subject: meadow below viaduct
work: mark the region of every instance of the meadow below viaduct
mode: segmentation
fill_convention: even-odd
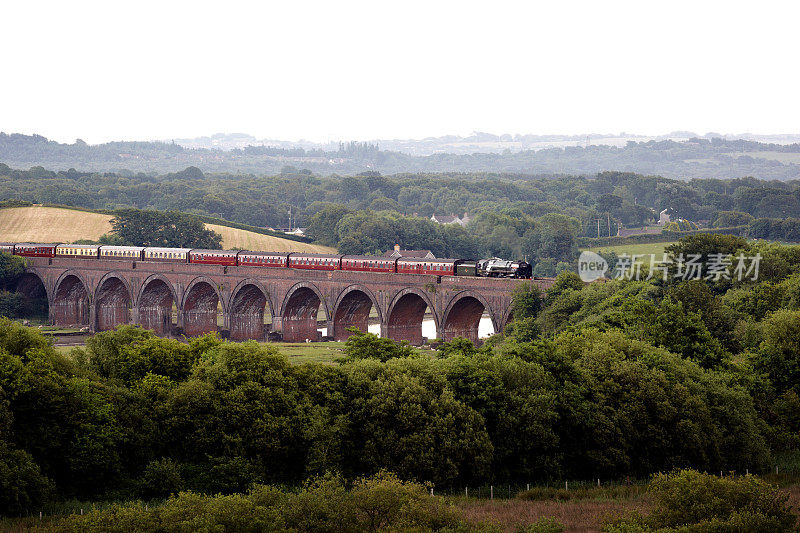
[[[382,336],[417,344],[422,343],[422,322],[427,310],[435,323],[438,337],[447,340],[460,336],[477,342],[479,320],[487,312],[497,333],[510,321],[512,292],[519,283],[537,283],[542,289],[553,285],[550,279],[527,280],[289,269],[63,258],[26,258],[27,270],[17,289],[30,297],[47,297],[50,323],[61,326],[87,326],[91,332],[109,330],[126,323],[138,324],[161,335],[192,337],[216,330],[233,340],[266,339],[273,333],[280,333],[286,342],[318,340],[318,314],[324,310],[328,335],[337,340],[347,339],[351,325],[365,332],[370,319],[379,321]]]

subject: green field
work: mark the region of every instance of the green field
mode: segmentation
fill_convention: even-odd
[[[269,342],[261,344],[275,348],[289,358],[290,363],[297,364],[312,362],[334,364],[338,358],[344,357],[344,343],[340,342],[332,341],[328,342],[298,343]]]
[[[266,346],[275,348],[281,353],[286,355],[292,364],[301,364],[311,362],[327,364],[336,364],[338,359],[344,357],[344,342],[329,341],[329,342],[296,343],[268,342],[260,343]],[[57,352],[64,355],[68,355],[74,348],[84,346],[74,346],[60,345],[55,347]],[[416,348],[420,354],[429,355],[435,352],[426,348]]]

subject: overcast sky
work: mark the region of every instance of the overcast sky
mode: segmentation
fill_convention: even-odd
[[[2,2],[0,44],[3,73],[0,83],[0,131],[41,134],[63,142],[162,139],[244,131],[261,138],[316,141],[387,138],[413,138],[484,131],[494,133],[627,133],[660,134],[675,130],[733,133],[800,133],[798,57],[800,8],[797,2],[565,2],[412,2],[348,1],[212,2],[87,2]]]

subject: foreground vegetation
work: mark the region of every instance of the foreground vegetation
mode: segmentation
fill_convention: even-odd
[[[426,353],[362,332],[348,339],[338,365],[313,362],[294,364],[270,344],[224,342],[212,335],[181,343],[130,326],[91,337],[85,347],[60,356],[40,333],[6,320],[0,324],[0,506],[7,515],[23,515],[71,498],[98,500],[162,499],[185,491],[204,495],[244,493],[258,485],[294,487],[311,478],[338,471],[344,485],[386,470],[403,479],[430,483],[437,493],[485,485],[545,484],[570,480],[644,479],[654,473],[689,467],[708,472],[767,472],[781,462],[781,473],[800,444],[800,299],[800,247],[772,245],[721,235],[696,235],[668,247],[673,254],[761,254],[759,279],[683,279],[674,276],[583,284],[575,274],[562,274],[545,294],[526,284],[514,296],[513,323],[479,349],[461,338]],[[652,518],[616,524],[620,531],[675,526]],[[719,515],[728,531],[746,518]],[[711,482],[686,478],[688,486]],[[708,492],[729,490],[713,484]],[[756,514],[772,516],[764,506]]]
[[[355,532],[404,531],[558,533],[563,531],[602,530],[607,533],[656,531],[666,533],[682,531],[715,532],[788,532],[797,530],[797,517],[789,503],[790,493],[779,490],[753,476],[721,479],[689,469],[654,476],[647,486],[618,487],[625,490],[592,489],[578,493],[566,503],[550,498],[529,503],[530,491],[521,494],[514,500],[500,501],[434,496],[426,485],[403,481],[386,472],[348,482],[336,475],[328,474],[311,478],[294,491],[274,486],[254,485],[245,493],[209,496],[189,491],[175,494],[166,499],[108,504],[79,511],[74,509],[44,516],[9,519],[0,525],[20,531],[75,532],[222,532]]]

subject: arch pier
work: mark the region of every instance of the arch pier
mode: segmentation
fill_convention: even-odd
[[[271,304],[265,291],[256,284],[251,282],[240,286],[233,297],[229,314],[230,319],[230,339],[239,341],[251,339],[256,340],[266,340],[271,327],[265,322],[265,318],[269,319],[268,324],[272,324],[272,315]]]
[[[76,274],[68,273],[58,280],[49,306],[51,322],[58,326],[86,326],[90,324],[89,293],[85,284]]]
[[[193,282],[188,289],[181,308],[181,319],[179,323],[185,335],[189,337],[199,336],[219,330],[218,323],[218,309],[220,305],[220,296],[215,286],[209,280],[201,279]]]
[[[414,345],[419,345],[423,343],[422,324],[427,309],[430,309],[438,333],[440,329],[435,310],[421,291],[410,290],[406,289],[399,294],[390,305],[386,325],[382,329],[381,334],[398,341],[404,340]]]
[[[377,312],[378,319],[382,321],[380,308],[375,299],[368,289],[361,287],[349,287],[340,294],[337,302],[333,318],[332,332],[331,336],[337,341],[345,341],[351,334],[348,328],[354,327],[363,332],[368,331],[370,314],[374,308]]]
[[[281,318],[283,340],[287,342],[303,342],[307,340],[314,341],[320,340],[321,336],[318,327],[317,316],[322,303],[322,297],[315,289],[305,283],[291,289],[286,297]]]
[[[138,300],[137,311],[137,321],[144,328],[153,330],[157,335],[173,335],[177,328],[176,321],[173,321],[173,306],[176,306],[176,299],[172,287],[164,278],[154,278],[145,282]]]
[[[107,276],[100,284],[97,290],[95,298],[95,318],[94,322],[96,331],[103,331],[115,329],[119,325],[126,324],[131,321],[130,313],[131,309],[131,293],[122,278],[115,276]]]

